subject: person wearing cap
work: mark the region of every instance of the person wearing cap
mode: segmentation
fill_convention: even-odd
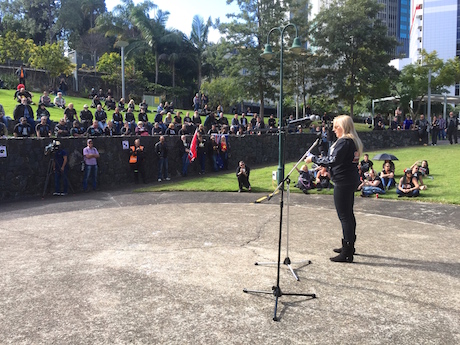
[[[398,197],[416,197],[419,195],[419,191],[420,187],[416,178],[413,174],[412,169],[408,168],[404,170],[404,175],[400,180],[396,190]]]
[[[68,156],[66,150],[62,149],[60,141],[55,140],[53,143],[56,148],[54,159],[54,163],[53,168],[55,175],[55,191],[53,195],[58,196],[63,196],[67,195],[68,189],[68,179],[67,175],[68,171]],[[62,193],[61,190],[61,177],[62,179]]]
[[[83,186],[83,190],[86,192],[88,189],[88,180],[92,174],[92,187],[95,191],[97,187],[97,174],[98,170],[97,159],[100,157],[97,149],[93,145],[93,140],[88,138],[87,143],[87,147],[83,148],[83,153],[85,166],[84,173]]]
[[[83,110],[80,111],[80,118],[82,126],[85,130],[92,125],[93,119],[93,115],[91,111],[90,112],[89,107],[86,103],[83,107]]]
[[[50,119],[49,121],[50,114],[48,110],[46,109],[44,104],[43,103],[39,103],[38,107],[36,111],[36,118],[37,120],[41,120],[42,116],[46,116],[48,120],[47,121],[50,126]]]

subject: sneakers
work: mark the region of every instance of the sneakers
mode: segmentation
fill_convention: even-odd
[[[159,177],[158,182],[161,182],[163,180],[160,178]]]
[[[238,193],[241,193],[242,190],[240,189],[238,189]]]
[[[54,191],[53,196],[60,196],[61,194],[62,193],[55,192]]]
[[[165,179],[168,181],[172,180],[168,177]]]

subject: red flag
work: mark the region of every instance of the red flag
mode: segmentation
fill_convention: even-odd
[[[189,161],[192,162],[196,159],[197,155],[197,136],[198,130],[196,130],[191,142],[190,151],[188,157]]]

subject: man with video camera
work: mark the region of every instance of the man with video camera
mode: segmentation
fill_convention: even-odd
[[[53,146],[52,150],[54,151],[54,163],[53,168],[55,176],[55,192],[52,194],[55,196],[63,196],[67,195],[68,191],[68,179],[67,175],[68,171],[68,155],[66,151],[62,149],[60,141],[55,140],[52,144]],[[61,193],[61,176],[63,180],[63,190]]]

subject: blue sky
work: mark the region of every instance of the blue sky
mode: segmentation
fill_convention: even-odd
[[[167,25],[168,28],[174,28],[180,30],[188,36],[190,35],[193,17],[194,15],[198,14],[206,20],[210,15],[213,21],[217,18],[220,18],[221,22],[226,22],[230,20],[226,17],[226,13],[238,13],[239,11],[236,0],[230,5],[226,5],[226,0],[152,0],[161,10],[170,12],[169,19]],[[208,39],[211,41],[216,42],[220,36],[217,30],[211,30]],[[106,0],[107,10],[112,10],[114,6],[115,6],[121,2],[118,0]],[[134,0],[135,4],[142,1]]]

